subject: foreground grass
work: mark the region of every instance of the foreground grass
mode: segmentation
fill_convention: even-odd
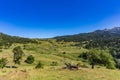
[[[45,70],[44,69],[40,70],[32,70],[29,74],[29,78],[26,80],[120,80],[120,74],[118,70],[114,70],[102,69],[103,68],[97,69],[93,69],[95,70],[83,68],[79,70],[74,71],[76,70],[71,71],[69,70],[53,70],[49,69]]]
[[[76,44],[72,42],[68,43],[60,44],[62,43],[52,42],[53,43],[46,41],[41,41],[41,44],[26,44],[26,49],[24,49],[25,56],[22,58],[21,65],[16,65],[18,67],[17,69],[13,69],[9,68],[0,69],[0,80],[120,80],[120,71],[116,69],[117,70],[113,70],[107,69],[103,67],[92,69],[90,67],[88,68],[82,68],[79,70],[70,70],[62,69],[63,66],[65,66],[63,61],[65,56],[65,61],[72,64],[76,64],[79,63],[84,64],[86,63],[83,63],[79,60],[78,55],[80,55],[80,53],[88,51],[86,49],[74,46],[70,46]],[[11,48],[3,50],[4,51],[0,52],[0,57],[4,57],[8,59],[9,63],[7,64],[8,66],[15,65],[15,64],[13,62],[13,54],[12,50],[15,46],[13,45]],[[24,62],[27,57],[27,56],[32,55],[35,57],[35,62],[32,64],[27,64]],[[34,68],[39,61],[40,61],[45,65],[44,69],[34,69]],[[54,67],[50,66],[50,64],[54,61],[56,61],[58,64],[58,66]],[[22,46],[24,45],[22,44],[16,44],[16,46]],[[66,54],[61,54],[64,52],[66,52]],[[89,67],[90,65],[87,64]]]
[[[120,74],[119,70],[111,70],[103,68],[89,69],[91,68],[82,68],[79,70],[68,70],[62,69],[58,67],[54,68],[48,67],[43,68],[45,69],[34,69],[30,68],[26,69],[26,70],[22,68],[14,69],[5,69],[1,70],[0,75],[0,80],[120,80]]]

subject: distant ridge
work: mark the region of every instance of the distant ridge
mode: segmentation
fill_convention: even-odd
[[[36,42],[34,40],[27,38],[20,37],[16,36],[12,36],[2,33],[0,33],[0,43],[6,44],[7,43],[23,43]]]
[[[120,27],[115,27],[111,29],[96,30],[92,32],[86,33],[82,33],[73,35],[59,36],[53,38],[53,39],[57,39],[57,41],[63,41],[61,40],[68,41],[78,42],[82,41],[97,40],[104,40],[111,39],[120,38]],[[7,43],[30,43],[28,42],[36,43],[35,39],[25,38],[16,36],[12,36],[2,33],[0,33],[0,43],[4,43],[2,42]]]
[[[82,41],[94,40],[98,40],[105,39],[103,40],[107,39],[120,38],[120,27],[115,27],[111,29],[95,30],[94,32],[86,33],[82,33],[73,35],[63,36],[53,37],[59,41],[63,40],[66,41],[73,41],[77,42]]]
[[[111,29],[107,29],[104,31],[108,31],[112,33],[120,34],[120,27],[115,27]]]

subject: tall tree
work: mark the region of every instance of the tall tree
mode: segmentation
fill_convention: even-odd
[[[90,51],[88,55],[88,59],[90,62],[92,66],[92,70],[93,69],[95,64],[102,64],[108,68],[110,69],[114,69],[115,67],[115,63],[112,56],[111,55],[106,49],[106,51],[104,50],[99,50],[94,49],[90,50]]]
[[[21,48],[22,47],[18,46],[14,48],[13,51],[14,55],[14,59],[13,60],[15,64],[20,64],[20,60],[21,60],[24,53]]]

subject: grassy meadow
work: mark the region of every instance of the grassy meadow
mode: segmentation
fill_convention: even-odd
[[[56,42],[56,40],[50,40],[48,41],[42,40],[37,44],[30,43],[26,44],[13,44],[10,48],[6,49],[2,49],[2,52],[0,52],[0,56],[8,59],[9,63],[6,65],[11,66],[16,66],[19,68],[8,68],[0,69],[0,80],[120,80],[120,71],[116,69],[114,70],[104,68],[106,67],[99,66],[95,66],[95,69],[91,69],[91,66],[86,62],[82,62],[82,60],[77,57],[83,52],[86,52],[87,50],[79,46],[79,47],[73,45],[78,44],[74,42],[66,42],[66,43],[62,41],[60,42]],[[20,65],[17,65],[13,63],[13,53],[12,51],[15,46],[21,46],[23,50],[25,55],[23,57]],[[78,70],[71,70],[63,69],[61,68],[65,67],[64,62],[65,61],[74,65],[76,65],[78,62],[81,66],[83,65],[87,66],[87,68],[83,67],[79,67],[81,68]],[[24,62],[28,55],[33,55],[35,58],[35,62],[32,64],[28,64]],[[42,69],[35,69],[36,64],[40,61],[44,66],[44,68]],[[52,61],[53,62],[57,62],[57,65],[55,66],[51,66]],[[65,54],[62,53],[65,52]]]

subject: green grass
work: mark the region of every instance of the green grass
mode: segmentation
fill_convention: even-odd
[[[50,40],[52,41],[40,41],[40,44],[25,44],[26,45],[26,49],[23,49],[25,56],[22,58],[21,65],[16,65],[18,67],[17,69],[10,69],[8,68],[0,69],[0,80],[120,80],[120,74],[119,70],[113,70],[107,69],[103,67],[98,68],[96,65],[96,68],[94,70],[89,67],[91,66],[90,65],[81,61],[79,61],[78,56],[79,55],[83,52],[84,52],[88,51],[86,49],[73,46],[70,46],[76,44],[73,42],[59,42],[59,43],[54,40]],[[14,63],[13,62],[13,54],[12,50],[14,47],[19,45],[20,47],[21,45],[22,49],[24,44],[13,44],[9,49],[3,49],[1,53],[0,51],[0,57],[5,57],[7,58],[9,62],[8,65],[15,65]],[[69,63],[76,65],[78,63],[84,64],[88,66],[89,68],[80,68],[80,70],[69,70],[63,69],[61,68],[65,66],[64,64],[64,60]],[[23,61],[30,55],[33,55],[35,58],[35,62],[32,64],[27,64]],[[36,64],[39,62],[40,61],[44,64],[44,68],[42,69],[35,69]],[[58,66],[50,66],[50,64],[54,61],[58,63]],[[66,52],[66,54],[61,54],[64,52]],[[64,58],[65,56],[65,60]]]
[[[82,68],[79,70],[65,70],[60,68],[61,66],[60,67],[50,68],[51,67],[46,67],[43,69],[34,69],[31,67],[27,67],[29,68],[25,69],[25,67],[20,68],[16,69],[4,69],[5,72],[2,71],[0,74],[2,79],[4,78],[2,77],[9,78],[6,80],[14,80],[16,79],[23,80],[22,75],[23,77],[26,73],[27,75],[27,77],[23,79],[26,80],[120,80],[120,74],[119,70],[111,70],[103,68],[95,68],[94,70],[89,68]],[[18,75],[16,74],[20,74],[21,69],[22,70],[27,70],[25,71],[27,72],[22,72],[25,74]],[[12,74],[13,72],[13,75],[10,75]],[[10,73],[11,71],[11,74]]]
[[[30,76],[28,80],[35,80],[33,79],[40,80],[38,79],[43,80],[119,80],[120,78],[120,74],[118,70],[114,70],[100,69],[93,69],[95,70],[89,69],[83,69],[75,71],[65,70],[55,70],[47,69],[43,69],[41,70],[31,70],[36,74],[31,74],[31,73],[29,74]]]

